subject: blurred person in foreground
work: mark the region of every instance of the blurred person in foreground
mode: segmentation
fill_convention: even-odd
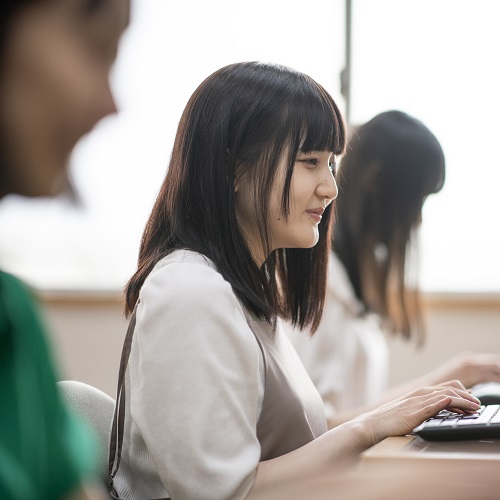
[[[2,0],[0,8],[0,200],[12,194],[30,197],[54,196],[68,188],[67,171],[69,156],[77,141],[102,118],[116,111],[108,80],[110,68],[114,62],[120,37],[129,21],[129,0]],[[20,499],[101,498],[93,479],[94,442],[86,430],[63,406],[56,388],[57,373],[38,312],[30,290],[11,274],[0,271],[0,396],[2,404],[0,415],[0,499]]]

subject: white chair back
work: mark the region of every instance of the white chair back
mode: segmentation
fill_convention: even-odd
[[[114,399],[102,391],[90,385],[76,381],[65,380],[57,383],[63,402],[76,414],[86,422],[94,433],[100,446],[96,453],[95,461],[96,465],[96,473],[106,486],[108,482],[108,454],[110,433],[114,410],[115,403]]]

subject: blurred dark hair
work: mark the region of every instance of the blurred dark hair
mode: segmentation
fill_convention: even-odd
[[[30,4],[42,1],[43,0],[1,0],[0,5],[0,64],[3,60],[3,53],[5,48],[5,44],[8,31],[8,27],[13,17],[19,9]]]
[[[0,78],[2,77],[4,68],[4,57],[9,29],[9,25],[18,11],[23,7],[41,0],[0,0]],[[3,127],[6,126],[3,122],[1,115],[0,118],[0,176],[4,172],[5,166],[8,164],[7,159],[6,146],[2,137],[3,135]]]
[[[421,218],[421,210],[426,197],[441,190],[445,179],[445,161],[443,151],[436,137],[422,122],[400,111],[388,111],[378,115],[365,124],[354,130],[340,168],[338,178],[339,196],[336,202],[336,220],[333,233],[333,248],[346,268],[356,294],[367,310],[377,312],[392,331],[400,333],[408,339],[413,333],[422,341],[424,330],[416,280],[408,286],[410,252],[415,249],[414,240]]]
[[[253,181],[255,211],[264,248],[269,250],[268,212],[270,193],[280,160],[286,155],[287,169],[281,204],[284,217],[289,213],[289,191],[295,160],[299,151],[323,150],[341,154],[345,146],[345,130],[340,112],[329,94],[309,76],[282,66],[255,62],[246,62],[229,65],[215,72],[200,85],[189,100],[180,121],[168,170],[142,238],[137,271],[126,286],[126,314],[130,313],[136,304],[142,284],[157,262],[175,249],[182,248],[197,251],[211,259],[247,309],[257,317],[274,325],[277,315],[286,317],[301,327],[309,326],[313,332],[318,325],[322,311],[326,287],[326,266],[330,244],[331,206],[326,210],[321,223],[319,242],[312,249],[279,249],[271,253],[261,269],[254,262],[237,221],[235,209],[235,177],[246,174]]]

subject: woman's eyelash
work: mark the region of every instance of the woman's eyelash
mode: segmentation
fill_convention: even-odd
[[[306,163],[311,165],[316,166],[318,165],[319,161],[317,158],[307,158],[303,159],[297,160],[299,162]]]
[[[321,161],[317,158],[305,158],[301,159],[298,159],[297,162],[305,163],[310,165],[313,166],[317,166],[320,162]],[[336,174],[337,166],[336,162],[329,161],[328,163],[328,167],[331,173],[335,176]]]

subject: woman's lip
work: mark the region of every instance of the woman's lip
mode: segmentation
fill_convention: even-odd
[[[316,222],[320,222],[322,218],[322,212],[324,211],[314,210],[308,210],[307,212]]]

